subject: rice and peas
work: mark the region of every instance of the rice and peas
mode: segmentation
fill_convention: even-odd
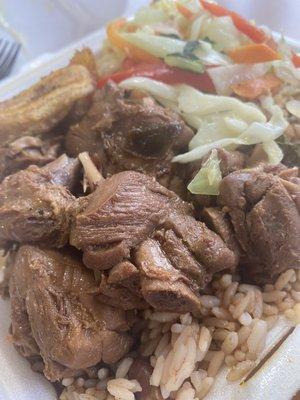
[[[201,400],[208,394],[220,369],[225,366],[228,370],[226,379],[230,382],[243,380],[257,364],[261,353],[265,346],[268,332],[276,323],[281,314],[295,325],[300,323],[300,271],[290,269],[281,274],[274,284],[266,284],[263,289],[256,286],[241,283],[239,277],[225,274],[214,280],[201,298],[203,318],[196,318],[189,314],[182,315],[171,313],[146,310],[143,314],[147,324],[141,335],[141,341],[138,351],[126,357],[110,369],[104,367],[100,368],[95,379],[75,378],[66,378],[61,382],[66,387],[60,397],[61,400],[135,400],[135,394],[141,391],[140,383],[135,380],[129,380],[127,375],[135,357],[142,356],[148,358],[153,369],[149,384],[159,389],[159,398],[179,400]]]

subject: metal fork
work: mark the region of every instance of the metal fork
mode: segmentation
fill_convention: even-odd
[[[16,59],[18,54],[21,47],[20,43],[9,41],[4,39],[0,39],[0,79],[6,77],[9,73]]]

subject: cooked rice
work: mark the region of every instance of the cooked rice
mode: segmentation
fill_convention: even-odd
[[[267,333],[277,322],[279,314],[283,314],[294,324],[300,324],[300,271],[288,270],[279,276],[274,285],[268,284],[262,289],[252,285],[241,284],[229,274],[225,274],[211,283],[206,294],[201,297],[204,319],[200,320],[189,314],[180,315],[176,313],[144,311],[144,317],[146,324],[141,336],[140,354],[149,358],[154,369],[149,384],[159,389],[163,399],[184,400],[202,400],[210,390],[218,373],[224,366],[228,369],[227,378],[229,382],[241,380],[254,368],[265,345]],[[128,373],[135,356],[128,356],[110,369],[102,367],[98,370],[98,379],[65,378],[61,381],[65,388],[60,398],[62,400],[135,400],[134,393],[141,390],[139,382],[128,379]]]
[[[125,358],[124,358],[120,363],[116,371],[116,378],[124,378],[126,377],[129,370],[133,362],[133,359],[129,357]]]

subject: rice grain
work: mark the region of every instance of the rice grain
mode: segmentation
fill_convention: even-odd
[[[226,289],[223,296],[223,306],[226,308],[228,308],[230,304],[232,299],[236,292],[238,287],[238,282],[234,282],[230,284]]]
[[[246,342],[251,332],[251,328],[248,326],[243,326],[238,330],[237,335],[238,333],[238,345],[241,346]]]
[[[176,320],[179,316],[181,314],[176,313],[166,312],[158,312],[158,311],[151,314],[150,313],[149,319],[153,321],[157,321],[162,323],[169,322]]]
[[[124,358],[119,365],[116,371],[116,375],[115,373],[116,378],[125,378],[133,362],[133,359],[128,357],[126,358]]]
[[[240,316],[238,320],[239,320],[240,324],[244,326],[248,326],[251,325],[252,321],[252,319],[251,315],[247,312],[243,312]]]
[[[74,382],[74,378],[72,377],[68,378],[63,378],[62,381],[62,385],[66,387],[67,387],[73,384]]]
[[[246,358],[246,354],[243,352],[239,350],[236,350],[234,353],[234,358],[239,362],[244,361]]]
[[[265,304],[267,303],[263,304],[263,314],[267,316],[277,315],[278,313],[278,309],[275,305]]]
[[[209,363],[208,369],[207,371],[208,377],[215,377],[220,368],[223,363],[225,356],[225,355],[224,351],[217,351],[213,356],[210,362]]]
[[[156,386],[158,387],[161,381],[162,376],[164,367],[165,359],[163,356],[159,356],[157,360],[152,374],[150,378],[150,383],[152,386]]]
[[[291,291],[291,295],[293,299],[297,302],[300,302],[300,291],[297,291],[292,289]]]
[[[230,333],[230,331],[223,329],[216,329],[213,334],[213,339],[217,341],[224,341],[229,333]]]
[[[285,288],[286,285],[293,280],[295,281],[296,277],[295,271],[292,269],[290,269],[284,272],[280,275],[275,283],[275,289],[280,291]]]
[[[220,278],[219,282],[222,288],[226,289],[232,282],[232,276],[229,274],[225,274]]]
[[[255,320],[253,326],[252,330],[247,340],[247,345],[250,353],[255,354],[259,353],[259,352],[264,348],[267,334],[267,324],[265,321],[261,320]]]
[[[161,338],[156,348],[154,353],[156,357],[159,357],[168,345],[170,341],[171,337],[170,338],[170,333],[168,332],[169,333],[165,333]]]
[[[191,386],[189,383],[185,383],[182,387],[177,393],[175,399],[176,400],[194,400],[195,391]]]
[[[225,358],[225,364],[229,367],[231,367],[237,364],[237,362],[236,358],[232,355],[227,355]]]
[[[254,295],[253,291],[249,291],[241,300],[237,306],[236,306],[232,315],[234,319],[239,319],[241,315],[245,312],[246,309],[249,304],[249,302],[253,299]]]
[[[194,387],[197,392],[200,391],[203,383],[203,381],[207,376],[207,372],[203,370],[193,371],[190,378],[192,383]]]
[[[200,299],[203,306],[206,308],[210,309],[214,307],[218,307],[220,304],[220,300],[215,296],[206,295],[202,295]]]
[[[238,334],[235,332],[230,332],[226,337],[223,343],[222,342],[221,350],[227,355],[231,354],[237,347],[238,345]]]
[[[231,369],[227,375],[227,380],[231,382],[236,381],[241,379],[251,370],[254,365],[254,362],[249,360],[247,360],[239,363],[232,367]]]
[[[286,296],[286,292],[277,290],[272,290],[274,291],[266,292],[262,293],[263,299],[264,301],[268,303],[273,302],[280,301]]]
[[[109,372],[108,368],[101,368],[100,370],[99,368],[97,375],[98,375],[98,379],[101,380],[107,378],[109,374]]]
[[[122,400],[134,400],[135,398],[133,393],[128,389],[118,384],[117,383],[115,379],[108,381],[108,383],[107,388],[110,394],[114,396],[116,398]]]
[[[198,399],[201,400],[207,395],[211,388],[214,382],[214,380],[212,377],[208,377],[203,380],[202,386],[200,391],[197,391],[196,396],[197,394]]]

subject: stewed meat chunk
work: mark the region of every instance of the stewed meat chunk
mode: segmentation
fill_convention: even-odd
[[[7,145],[0,148],[0,182],[7,176],[31,165],[43,166],[55,160],[61,153],[61,145],[59,137],[53,137],[41,138],[29,136],[25,136]]]
[[[113,267],[124,259],[130,259],[130,250],[151,234],[163,219],[169,206],[170,202],[180,201],[174,194],[160,185],[152,178],[142,174],[128,171],[114,175],[101,183],[95,192],[91,195],[87,207],[77,215],[71,231],[70,243],[76,247],[84,251],[84,261],[87,266],[98,270],[102,270]]]
[[[200,311],[199,290],[204,288],[215,272],[225,269],[234,269],[236,265],[235,255],[224,243],[218,235],[211,231],[202,223],[195,220],[190,206],[149,176],[136,172],[129,171],[117,174],[101,182],[90,198],[85,209],[77,215],[71,230],[71,244],[83,251],[83,260],[88,267],[98,271],[104,271],[100,287],[101,293],[107,301],[124,309],[145,308],[145,302],[138,300],[142,297],[147,303],[160,310]],[[128,275],[134,280],[135,284],[125,292],[128,284]]]
[[[12,242],[31,243],[42,242],[47,243],[47,245],[59,247],[68,242],[69,230],[70,221],[75,198],[70,192],[77,183],[80,166],[78,161],[64,155],[51,163],[41,168],[33,166],[9,176],[5,178],[0,187],[0,217],[1,221],[0,230],[0,244],[4,247]]]
[[[300,267],[300,219],[299,210],[300,190],[296,170],[276,169],[261,167],[257,169],[234,172],[223,179],[220,188],[219,200],[233,227],[235,239],[238,243],[241,250],[241,267],[244,275],[252,281],[260,283],[268,281],[287,269]]]
[[[75,375],[78,371],[96,364],[101,361],[108,363],[113,363],[117,361],[129,350],[133,340],[126,332],[134,321],[132,315],[99,302],[96,296],[98,290],[92,272],[84,267],[77,254],[70,250],[50,250],[23,244],[19,249],[12,267],[10,285],[12,328],[12,336],[15,346],[24,356],[41,355],[45,365],[44,373],[48,379],[54,381],[63,377]]]
[[[103,175],[109,175],[126,170],[134,170],[147,173],[159,177],[171,171],[171,161],[174,155],[187,146],[194,133],[177,114],[158,105],[153,99],[148,97],[140,98],[132,98],[113,83],[109,83],[102,90],[95,93],[93,104],[90,110],[80,122],[70,128],[66,140],[66,149],[70,155],[75,156],[80,152],[87,151],[93,156],[102,160]]]

